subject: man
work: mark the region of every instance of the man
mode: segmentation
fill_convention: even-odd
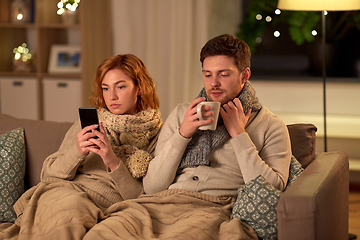
[[[248,80],[251,74],[250,67],[250,49],[245,42],[230,35],[225,34],[209,40],[201,50],[200,59],[202,66],[204,88],[196,99],[189,104],[182,104],[177,106],[167,119],[161,131],[155,153],[155,157],[151,162],[147,174],[144,179],[144,189],[147,194],[155,193],[167,189],[180,189],[199,192],[212,195],[236,195],[238,187],[261,175],[276,188],[284,190],[288,177],[291,154],[290,142],[286,125],[265,107],[261,106]],[[211,123],[212,119],[200,121],[197,115],[196,105],[204,100],[222,102],[217,130],[198,131],[198,127]],[[203,116],[210,116],[209,112]]]
[[[258,239],[254,230],[238,219],[232,217],[232,208],[238,188],[242,185],[261,175],[277,188],[283,190],[287,183],[291,153],[290,139],[285,124],[266,108],[261,106],[248,80],[251,74],[250,67],[250,50],[246,43],[230,35],[222,35],[209,40],[202,49],[200,59],[202,63],[204,87],[198,97],[189,104],[179,104],[168,117],[161,130],[155,152],[155,157],[150,163],[148,171],[143,180],[145,192],[149,195],[143,195],[138,198],[117,203],[108,208],[105,213],[111,215],[88,232],[84,239],[204,239]],[[222,106],[216,130],[198,130],[199,127],[211,123],[212,119],[199,121],[196,105],[204,100],[221,102]],[[210,109],[205,106],[203,116],[212,116]]]

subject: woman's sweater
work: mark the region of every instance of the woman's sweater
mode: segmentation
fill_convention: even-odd
[[[80,154],[77,148],[77,133],[81,130],[80,121],[76,121],[67,133],[58,151],[46,158],[43,164],[41,175],[41,179],[42,181],[48,178],[57,178],[72,181],[84,188],[85,191],[96,192],[112,203],[127,199],[135,198],[143,193],[142,181],[139,179],[134,179],[122,161],[120,161],[119,167],[115,170],[109,173],[100,156],[91,152],[86,156]],[[154,150],[154,144],[150,144],[148,148],[149,153]]]
[[[291,149],[290,140],[287,128],[285,124],[265,107],[258,112],[252,113],[250,118],[246,127],[246,133],[241,134],[229,140],[211,152],[208,157],[210,161],[210,166],[202,165],[195,167],[189,167],[177,172],[178,167],[181,161],[183,154],[190,139],[182,137],[179,133],[179,129],[180,125],[183,120],[188,104],[179,104],[172,112],[167,119],[161,131],[157,144],[155,152],[155,157],[150,163],[148,171],[143,180],[145,193],[150,194],[154,193],[167,189],[181,189],[199,192],[214,195],[236,195],[239,187],[260,175],[264,176],[272,185],[281,190],[285,188],[288,178],[291,155]]]

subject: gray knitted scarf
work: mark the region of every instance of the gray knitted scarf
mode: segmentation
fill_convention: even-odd
[[[209,166],[210,164],[208,157],[209,153],[217,147],[221,145],[229,139],[231,138],[224,124],[220,113],[219,116],[216,130],[197,130],[193,135],[191,140],[188,144],[182,157],[182,159],[178,168],[178,172],[185,168],[190,167],[195,167],[201,165],[205,165]],[[253,112],[259,111],[262,107],[255,94],[255,90],[251,86],[250,82],[248,80],[244,85],[243,89],[237,98],[239,98],[242,104],[245,115],[249,109],[252,109],[252,113]],[[206,97],[206,101],[209,101],[204,88],[200,92],[199,97]]]

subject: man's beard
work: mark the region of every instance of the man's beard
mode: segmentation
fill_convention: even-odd
[[[215,101],[211,96],[211,92],[214,91],[218,91],[222,92],[222,94],[221,105],[225,104],[232,100],[239,95],[233,94],[234,95],[229,97],[229,93],[225,90],[220,89],[218,88],[214,88],[216,89],[211,89],[207,91],[206,90],[206,94],[209,100],[211,101]]]

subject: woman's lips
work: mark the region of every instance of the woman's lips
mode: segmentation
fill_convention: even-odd
[[[113,108],[117,108],[121,106],[120,104],[111,104],[110,106]]]

